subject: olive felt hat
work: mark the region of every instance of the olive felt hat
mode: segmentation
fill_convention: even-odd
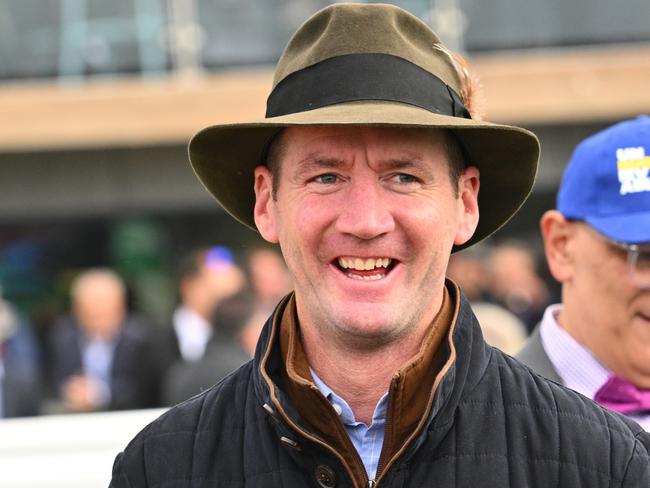
[[[466,244],[455,249],[469,246],[488,236],[504,224],[521,206],[530,192],[535,178],[540,145],[534,134],[521,128],[473,120],[460,97],[462,81],[448,52],[434,32],[415,16],[395,6],[383,4],[335,4],[316,13],[299,28],[287,45],[277,65],[265,118],[248,122],[210,126],[197,133],[189,143],[189,156],[193,169],[204,186],[233,217],[255,230],[253,211],[255,199],[253,188],[255,166],[263,164],[268,143],[281,129],[293,126],[352,125],[451,129],[463,148],[469,164],[480,169],[479,209],[481,217],[475,234]]]

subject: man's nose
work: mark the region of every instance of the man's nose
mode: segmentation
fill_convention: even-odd
[[[395,222],[389,204],[387,195],[376,178],[367,178],[351,181],[342,210],[337,218],[336,225],[337,231],[363,239],[371,239],[394,230]]]

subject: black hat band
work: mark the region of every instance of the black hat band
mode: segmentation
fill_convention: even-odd
[[[316,64],[290,74],[275,87],[267,99],[266,118],[311,110],[340,103],[366,100],[389,101],[404,103],[416,106],[437,114],[472,119],[457,93],[438,77],[405,59],[391,55],[379,53],[366,53],[343,55],[327,59]]]

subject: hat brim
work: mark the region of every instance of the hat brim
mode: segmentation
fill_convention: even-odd
[[[584,221],[608,238],[618,242],[630,244],[638,244],[650,242],[650,211],[606,217],[590,217],[584,218]]]
[[[480,217],[477,229],[472,238],[463,245],[454,247],[454,251],[470,246],[488,236],[505,224],[521,206],[531,191],[535,179],[540,148],[536,136],[525,129],[462,118],[436,114],[414,106],[399,103],[370,101],[345,103],[251,122],[210,126],[197,133],[189,143],[189,159],[197,177],[228,213],[247,226],[256,229],[253,213],[255,200],[253,170],[261,163],[268,141],[282,128],[295,126],[352,125],[451,129],[463,145],[468,158],[468,164],[477,167],[480,172],[479,209]]]

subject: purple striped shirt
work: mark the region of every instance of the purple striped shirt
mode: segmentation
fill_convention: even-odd
[[[591,351],[577,341],[557,323],[557,317],[562,307],[561,303],[547,307],[540,328],[540,333],[542,345],[554,368],[566,386],[593,400],[596,393],[613,373],[598,361]],[[637,415],[633,414],[627,416],[641,425],[646,431],[650,431],[650,414]]]

